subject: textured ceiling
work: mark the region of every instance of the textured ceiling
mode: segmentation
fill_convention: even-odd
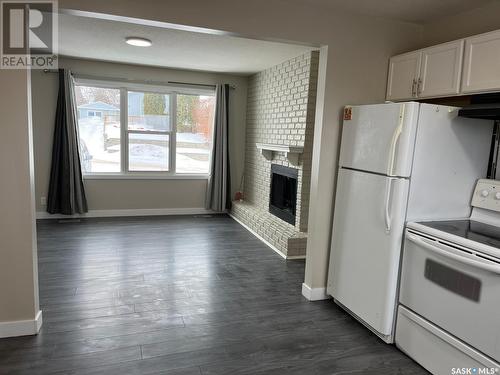
[[[97,19],[61,13],[59,21],[59,54],[68,56],[145,65],[240,74],[251,74],[268,68],[313,49],[310,47],[266,41],[260,41],[224,35],[217,35],[141,25],[111,20]],[[477,8],[498,0],[287,0],[287,1],[354,13],[420,24],[432,22],[444,17],[454,15]],[[127,45],[123,40],[128,36],[139,36],[153,40],[153,46],[149,48],[140,48]]]
[[[62,14],[59,19],[59,55],[145,65],[238,74],[249,74],[261,71],[304,53],[313,49],[309,47],[234,37],[191,32],[106,20]],[[148,38],[153,41],[153,46],[146,48],[134,47],[125,43],[126,36],[135,36]]]

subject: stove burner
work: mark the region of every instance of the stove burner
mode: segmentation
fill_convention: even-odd
[[[473,241],[494,247],[500,249],[500,227],[494,226],[471,220],[454,220],[450,221],[443,221],[421,222],[419,224]]]

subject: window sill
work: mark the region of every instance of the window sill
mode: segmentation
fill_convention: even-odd
[[[135,174],[120,174],[84,174],[83,177],[84,180],[208,180],[209,176],[208,175],[194,174],[145,174],[141,173]]]

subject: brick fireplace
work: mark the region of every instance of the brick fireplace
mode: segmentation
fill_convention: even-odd
[[[233,202],[232,216],[265,241],[275,250],[288,259],[305,257],[306,248],[313,135],[319,53],[312,51],[249,77],[246,136],[245,169],[243,189],[244,200]]]

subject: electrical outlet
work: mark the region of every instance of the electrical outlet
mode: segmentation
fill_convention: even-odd
[[[42,206],[46,206],[47,205],[47,201],[46,197],[41,197],[40,199],[40,203]]]

